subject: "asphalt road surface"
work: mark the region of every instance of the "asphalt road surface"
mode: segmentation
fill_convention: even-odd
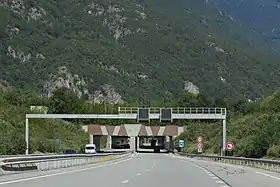
[[[98,186],[103,187],[144,187],[148,186],[161,187],[168,187],[172,186],[185,187],[268,187],[280,187],[280,174],[257,169],[222,164],[196,160],[165,154],[141,153],[123,160],[86,167],[72,168],[71,170],[67,169],[52,171],[31,173],[23,175],[4,176],[0,176],[0,187],[74,187]]]

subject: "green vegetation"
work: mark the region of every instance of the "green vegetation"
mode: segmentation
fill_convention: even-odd
[[[9,89],[7,90],[0,90],[0,95],[0,154],[25,154],[25,141],[24,137],[25,133],[25,113],[31,113],[29,109],[31,105],[41,104],[41,101],[38,96],[34,93],[26,90]],[[62,151],[66,149],[71,149],[80,150],[88,141],[88,135],[81,129],[81,125],[76,124],[72,124],[61,120],[36,120],[32,119],[34,120],[30,120],[30,149],[32,153],[38,152],[49,153],[56,151],[55,140],[60,138],[61,144],[60,149]]]
[[[279,113],[280,103],[280,91],[257,102],[251,103],[241,100],[237,101],[223,100],[212,100],[202,95],[194,95],[187,93],[181,97],[178,101],[173,101],[165,104],[157,103],[152,103],[144,106],[177,106],[192,107],[199,106],[226,107],[228,110],[228,140],[234,142],[236,147],[233,153],[234,156],[258,157],[273,157],[275,158],[280,156],[280,117]],[[15,154],[24,153],[24,113],[30,113],[29,108],[32,105],[42,105],[42,103],[49,108],[49,113],[116,113],[117,106],[102,104],[92,104],[85,100],[77,98],[74,94],[66,90],[57,90],[51,98],[43,101],[34,93],[26,90],[14,89],[7,89],[0,92],[0,135],[1,141],[0,150],[0,154]],[[32,152],[55,152],[55,139],[61,139],[61,149],[81,149],[88,141],[88,135],[81,130],[81,125],[93,123],[113,125],[127,123],[135,123],[135,121],[113,120],[83,120],[74,119],[66,121],[56,120],[30,120],[31,140],[31,146]],[[173,123],[186,126],[186,131],[177,138],[186,140],[186,152],[196,153],[196,140],[199,135],[204,137],[205,154],[218,154],[220,150],[221,134],[221,122],[217,122],[209,120],[195,121],[176,121]],[[160,125],[158,121],[152,121],[151,125]],[[125,106],[136,106],[138,105],[126,103]],[[137,104],[142,106],[142,102]]]
[[[257,102],[253,103],[248,103],[242,100],[229,104],[225,103],[224,107],[227,107],[229,119],[227,125],[227,140],[233,142],[236,146],[234,150],[229,154],[236,156],[252,157],[256,158],[267,157],[280,158],[280,117],[279,113],[280,103],[280,92],[276,92],[276,93]],[[194,123],[190,122],[187,128],[186,132],[180,135],[179,139],[185,139],[186,143],[186,147],[184,151],[191,153],[197,153],[196,142],[198,136],[204,136],[204,148],[205,154],[219,154],[221,142],[221,122],[211,123],[200,123],[198,122]]]
[[[74,0],[17,0],[24,3],[17,8],[13,8],[13,3],[4,3],[9,0],[3,0],[0,4],[0,82],[6,82],[12,86],[33,89],[40,93],[50,74],[57,74],[58,67],[65,66],[73,74],[77,74],[85,79],[90,92],[97,90],[101,84],[112,84],[127,102],[132,102],[139,99],[153,100],[177,98],[179,94],[183,93],[184,81],[190,81],[199,87],[201,92],[209,97],[217,98],[228,97],[238,97],[257,98],[279,86],[279,75],[278,57],[272,56],[259,46],[266,46],[258,40],[249,41],[241,35],[244,29],[219,14],[217,9],[212,8],[202,0],[121,0],[117,1],[107,0],[83,0],[78,3]],[[148,76],[145,78],[139,78],[138,74]],[[39,14],[32,12],[36,7]]]

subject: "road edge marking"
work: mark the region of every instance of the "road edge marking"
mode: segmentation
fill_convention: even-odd
[[[255,173],[268,177],[278,180],[280,180],[280,178],[275,176],[264,173],[256,171]]]
[[[134,155],[133,157],[129,157],[128,159],[121,160],[116,162],[112,162],[100,165],[87,168],[79,169],[68,171],[59,172],[45,175],[41,175],[32,177],[28,177],[19,179],[12,180],[0,182],[0,185],[16,183],[32,180],[36,180],[37,179],[50,177],[55,176],[63,175],[71,173],[81,172],[82,171],[93,170],[97,168],[100,168],[112,165],[115,165],[124,162],[126,162],[133,159]]]

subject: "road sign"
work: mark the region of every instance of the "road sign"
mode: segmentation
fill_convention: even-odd
[[[199,148],[203,148],[203,143],[198,143],[197,146]]]
[[[203,148],[203,143],[201,142],[197,144],[198,153],[201,153]]]
[[[231,142],[227,142],[226,145],[225,149],[228,151],[232,151],[234,148],[234,144]]]
[[[179,140],[179,147],[182,148],[184,147],[184,140]]]
[[[203,137],[201,136],[199,136],[197,140],[198,142],[202,142],[203,141]]]

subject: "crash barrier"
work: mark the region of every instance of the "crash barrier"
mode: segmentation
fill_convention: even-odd
[[[54,169],[71,167],[76,166],[82,165],[91,164],[103,161],[119,159],[134,153],[133,151],[128,151],[126,152],[111,153],[89,154],[81,154],[61,155],[57,155],[37,156],[33,156],[13,157],[0,159],[0,174],[19,173],[29,171],[42,171]]]
[[[178,151],[178,155],[187,157],[194,158],[201,160],[211,161],[223,163],[239,165],[250,167],[258,168],[272,171],[276,172],[280,172],[280,161],[276,160],[262,159],[250,158],[240,157],[220,156],[210,156],[198,154],[190,154],[179,152]]]

